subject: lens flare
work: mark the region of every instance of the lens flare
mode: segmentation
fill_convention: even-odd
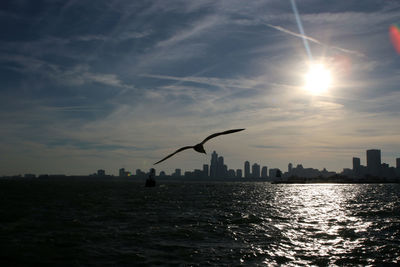
[[[302,36],[303,42],[309,58],[309,60],[311,60],[313,59],[309,45],[306,38],[304,37],[305,35],[304,29],[302,24],[301,21],[299,13],[296,5],[295,0],[291,0],[291,3],[293,11],[295,15],[296,20],[300,33]]]
[[[392,43],[394,47],[398,54],[400,54],[400,30],[399,26],[395,25],[391,25],[389,29],[390,37]]]

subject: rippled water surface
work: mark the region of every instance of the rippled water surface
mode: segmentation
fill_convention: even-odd
[[[2,180],[0,186],[0,266],[33,266],[89,266],[176,265],[294,265],[340,265],[375,265],[400,263],[400,184],[352,185],[320,184],[312,185],[272,185],[268,183],[195,183],[159,182],[156,188],[144,188],[142,183],[118,180],[104,180],[10,181]]]

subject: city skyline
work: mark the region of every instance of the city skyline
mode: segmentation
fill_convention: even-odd
[[[304,167],[302,163],[297,163],[295,167],[291,161],[287,165],[287,170],[269,166],[259,165],[256,161],[252,164],[246,160],[243,164],[243,169],[239,168],[238,169],[230,168],[225,164],[224,157],[213,151],[210,164],[203,164],[202,169],[195,169],[191,170],[176,168],[173,173],[168,174],[163,170],[159,170],[158,176],[161,177],[165,176],[193,178],[230,179],[234,178],[253,179],[273,179],[282,177],[286,179],[292,177],[314,178],[319,177],[328,178],[339,174],[349,178],[381,177],[392,178],[400,178],[400,158],[396,158],[396,165],[391,165],[381,161],[381,150],[377,149],[366,149],[365,166],[361,164],[361,159],[357,157],[352,157],[352,168],[343,168],[341,172],[330,171],[325,168],[321,170],[308,166]],[[134,169],[130,171],[124,168],[119,168],[117,177],[129,177],[134,176],[143,178],[149,175],[151,169],[155,169],[155,174],[157,177],[157,171],[154,167],[149,170]],[[23,174],[14,174],[13,177],[20,177],[31,178],[49,176],[65,176],[65,174],[41,174],[37,175],[32,173]],[[77,176],[96,176],[100,177],[107,176],[115,176],[114,173],[108,173],[103,169],[98,169],[97,172],[85,175],[82,174]]]
[[[194,169],[191,173],[191,171],[184,170],[185,175],[192,175],[200,177],[219,178],[272,178],[283,177],[287,178],[292,176],[307,177],[311,178],[321,176],[326,178],[337,174],[341,174],[345,176],[352,177],[362,178],[367,176],[384,177],[392,178],[396,177],[400,177],[400,158],[395,158],[396,164],[394,166],[381,161],[381,150],[377,149],[366,149],[365,166],[361,164],[361,159],[356,157],[351,158],[353,163],[352,168],[343,168],[341,172],[328,171],[325,167],[321,170],[310,167],[303,168],[303,164],[299,163],[294,167],[293,163],[289,161],[286,171],[279,168],[271,167],[260,165],[256,162],[252,164],[248,161],[244,161],[243,169],[239,169],[229,168],[227,164],[225,164],[224,157],[213,151],[210,165],[203,164],[203,169]],[[179,168],[169,175],[174,176],[182,176],[182,169]],[[162,170],[160,170],[160,176],[168,175]],[[140,170],[136,170],[136,174]],[[142,171],[142,175],[146,174]]]
[[[219,1],[202,0],[96,1],[15,1],[3,0],[0,5],[0,74],[2,78],[0,82],[0,175],[12,175],[18,173],[64,173],[71,175],[90,173],[100,168],[115,173],[120,168],[150,169],[152,164],[178,147],[190,145],[210,134],[228,129],[247,128],[242,133],[207,142],[206,151],[219,151],[235,170],[243,167],[243,159],[265,165],[260,160],[282,170],[287,163],[301,161],[302,165],[339,172],[344,168],[351,168],[353,156],[363,158],[365,147],[382,149],[381,160],[393,166],[400,150],[400,74],[400,62],[389,29],[400,23],[400,5],[399,1],[312,0],[308,1],[272,0],[250,1],[225,0]],[[191,170],[209,163],[211,155],[201,155],[192,151],[185,151],[161,163],[159,167],[169,173],[182,166]]]

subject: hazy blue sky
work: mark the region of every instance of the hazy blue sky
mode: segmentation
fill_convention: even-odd
[[[62,1],[52,0],[1,0],[0,7],[0,175],[24,173],[44,173],[89,174],[103,167],[107,172],[116,174],[119,168],[148,170],[154,162],[182,146],[194,144],[212,133],[233,128],[246,128],[246,131],[214,139],[206,143],[207,156],[189,150],[179,154],[157,166],[157,171],[164,170],[168,173],[180,167],[188,171],[209,162],[213,149],[223,155],[230,168],[243,168],[244,160],[285,170],[289,162],[315,168],[338,171],[351,166],[352,156],[358,156],[365,164],[365,149],[382,148],[382,160],[393,166],[400,153],[400,59],[390,42],[388,29],[391,24],[400,23],[400,1],[305,0],[296,2],[313,59],[324,63],[332,74],[332,86],[323,94],[315,95],[303,90],[309,59],[289,0],[226,1],[204,0],[93,1],[79,0]]]

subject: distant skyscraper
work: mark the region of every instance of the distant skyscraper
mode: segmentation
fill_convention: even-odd
[[[105,170],[99,169],[97,172],[97,176],[105,176]]]
[[[175,171],[173,175],[173,176],[180,177],[181,175],[181,169],[177,168],[176,170],[175,168]]]
[[[367,150],[367,165],[368,173],[374,176],[378,176],[380,175],[381,163],[381,151],[377,149],[370,149],[372,150]]]
[[[238,178],[242,178],[242,170],[241,169],[237,169],[236,172],[236,177]]]
[[[252,166],[252,177],[255,178],[260,178],[260,165],[259,165],[256,163],[255,162]]]
[[[126,173],[125,174],[125,170],[126,169],[122,168],[120,169],[119,170],[119,176],[121,177],[125,177]]]
[[[288,173],[290,174],[292,171],[293,167],[292,163],[289,163],[288,166]]]
[[[244,177],[246,178],[250,178],[250,165],[249,161],[246,161],[244,164]]]
[[[266,179],[268,176],[268,171],[267,173],[268,169],[267,166],[263,166],[261,172],[261,178]]]
[[[361,168],[360,159],[361,158],[353,157],[353,174],[357,176],[359,176],[361,172]]]
[[[213,151],[211,159],[210,170],[210,177],[215,178],[217,175],[218,156],[218,154],[214,151]]]
[[[220,177],[224,177],[224,178],[229,176],[228,171],[228,166],[225,164],[224,163],[222,170],[222,176]]]
[[[399,169],[400,169],[400,158],[396,158],[396,168]]]
[[[203,175],[206,177],[210,176],[209,175],[209,165],[207,164],[203,164]]]
[[[225,177],[224,163],[224,159],[221,155],[219,158],[218,156],[217,170],[217,174],[218,178],[222,178]]]

